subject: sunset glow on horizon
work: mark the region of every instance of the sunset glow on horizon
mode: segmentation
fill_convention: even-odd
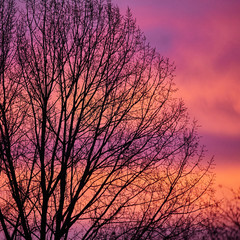
[[[201,144],[205,145],[208,150],[206,157],[210,158],[214,155],[215,162],[216,184],[234,188],[240,187],[240,101],[239,93],[240,91],[240,72],[239,68],[240,58],[240,47],[239,49],[240,35],[239,29],[240,23],[240,19],[239,15],[240,7],[240,2],[232,0],[228,1],[204,0],[205,1],[175,0],[171,1],[163,0],[152,0],[148,1],[138,0],[124,0],[118,1],[114,0],[113,3],[118,5],[123,14],[129,6],[133,15],[136,19],[137,24],[143,32],[152,47],[156,47],[157,51],[175,63],[176,67],[176,73],[175,81],[179,90],[177,96],[183,98],[192,119],[196,119],[200,125],[199,134],[201,137]]]

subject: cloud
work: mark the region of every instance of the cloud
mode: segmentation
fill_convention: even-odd
[[[240,135],[240,100],[239,96],[240,88],[240,73],[239,69],[240,61],[240,52],[239,48],[240,36],[240,32],[236,30],[240,24],[240,19],[235,16],[236,12],[234,8],[232,12],[228,9],[225,13],[224,9],[220,9],[217,13],[216,10],[212,12],[208,10],[202,18],[190,20],[188,16],[182,19],[182,23],[178,23],[174,26],[169,25],[169,28],[176,28],[177,37],[172,42],[172,48],[170,54],[175,60],[177,68],[177,76],[176,80],[180,89],[180,93],[186,101],[190,111],[199,121],[203,125],[204,131],[218,133],[220,132],[227,135]]]

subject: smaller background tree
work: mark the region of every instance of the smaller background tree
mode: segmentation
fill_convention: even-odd
[[[229,239],[236,239],[236,240],[240,238],[240,188],[236,190],[230,189],[220,186],[219,185],[218,196],[221,192],[221,197],[215,197],[211,206],[206,210],[206,214],[203,221],[203,225],[205,229],[206,239],[218,239],[222,240]]]

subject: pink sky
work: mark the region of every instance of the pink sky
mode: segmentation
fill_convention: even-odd
[[[236,0],[201,0],[197,1],[187,0],[112,0],[113,3],[117,3],[123,14],[128,5],[129,6],[141,29],[145,34],[152,47],[155,47],[163,55],[174,61],[177,68],[175,81],[179,90],[178,95],[183,98],[189,110],[191,117],[197,119],[200,126],[199,132],[202,137],[202,143],[207,146],[209,156],[215,155],[215,159],[217,178],[217,183],[236,188],[240,186],[240,29],[240,1]]]

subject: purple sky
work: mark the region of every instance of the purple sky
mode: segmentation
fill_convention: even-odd
[[[197,119],[200,126],[199,132],[202,137],[202,143],[207,146],[209,156],[215,155],[217,182],[229,186],[236,187],[240,186],[240,14],[240,1],[236,0],[200,0],[198,1],[186,0],[112,0],[112,3],[117,3],[123,15],[128,5],[132,11],[133,16],[137,19],[137,24],[145,34],[152,47],[155,47],[163,55],[174,61],[177,68],[175,81],[179,90],[178,95],[183,98],[189,110],[191,117]]]

